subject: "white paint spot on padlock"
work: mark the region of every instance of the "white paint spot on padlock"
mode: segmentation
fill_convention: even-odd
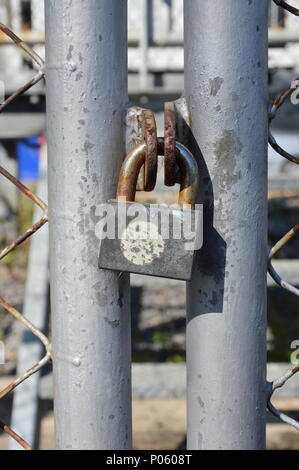
[[[124,231],[121,237],[121,249],[124,256],[127,260],[135,265],[141,266],[143,265],[150,264],[157,258],[161,257],[165,249],[165,242],[159,232],[157,227],[153,223],[142,221],[137,222],[135,221],[128,225],[128,226]]]

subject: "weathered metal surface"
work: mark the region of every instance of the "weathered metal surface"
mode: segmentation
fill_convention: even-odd
[[[142,127],[142,121],[141,117],[143,110],[145,109],[137,106],[129,106],[127,110],[126,117],[126,123],[125,121],[126,129],[126,154],[128,154],[138,145],[144,142],[144,137]]]
[[[185,15],[185,96],[191,113],[189,145],[200,166],[200,188],[198,199],[204,206],[204,244],[197,261],[193,278],[187,289],[187,358],[188,446],[189,450],[248,449],[264,448],[266,415],[265,396],[266,378],[266,310],[267,234],[267,129],[268,72],[267,68],[268,2],[226,0],[224,9],[222,0],[184,0]]]
[[[140,144],[145,143],[146,145],[144,152],[146,158],[142,165],[143,169],[139,172],[137,186],[137,191],[151,191],[155,188],[158,168],[157,134],[157,127],[154,113],[149,110],[135,106],[128,107],[126,118],[126,144],[127,154],[136,148]]]
[[[183,145],[177,142],[176,145],[176,149],[178,152],[178,162],[182,175],[179,199],[178,203],[182,207],[185,205],[189,205],[194,209],[196,195],[197,195],[199,180],[198,167],[196,162],[190,151]],[[116,198],[126,198],[127,201],[135,201],[136,187],[139,172],[145,160],[145,156],[146,144],[141,144],[128,155],[123,163],[120,173]],[[160,154],[162,155],[164,151],[164,139],[160,137],[157,141],[157,147]]]
[[[157,174],[157,155],[164,156],[165,168],[165,186],[173,186],[180,181],[181,177],[178,159],[178,151],[176,148],[176,140],[183,144],[187,144],[190,132],[190,118],[188,106],[184,97],[173,102],[165,103],[165,126],[163,146],[161,146],[161,139],[157,139],[157,129],[154,115],[151,111],[135,106],[129,106],[126,117],[126,144],[127,154],[136,149],[137,146],[145,142],[147,146],[147,158],[148,164],[147,169],[140,170],[137,183],[137,191],[143,191],[148,190],[145,183],[145,172],[150,174],[151,183],[150,187],[154,190]]]
[[[174,209],[163,206],[142,204],[142,212],[137,220],[133,210],[137,209],[135,204],[116,201],[109,201],[114,211],[114,215],[116,223],[120,218],[119,212],[124,210],[127,215],[132,207],[133,217],[126,216],[126,228],[123,233],[118,233],[115,239],[105,239],[101,241],[99,268],[125,272],[189,281],[192,275],[194,256],[194,250],[188,250],[184,248],[185,244],[190,243],[188,239],[183,237],[183,229],[181,239],[174,239],[172,235],[178,226],[184,227],[190,224],[195,227],[197,221],[195,211],[185,211],[181,209]],[[157,221],[167,220],[169,225],[169,237],[163,238],[163,230]],[[138,231],[138,239],[134,238]]]
[[[116,0],[86,0],[83,5],[81,0],[46,0],[47,126],[49,161],[49,194],[51,278],[51,301],[55,390],[56,441],[58,449],[103,450],[128,450],[132,448],[131,418],[131,334],[129,277],[124,275],[120,278],[117,274],[98,269],[98,240],[95,235],[95,228],[98,221],[97,210],[100,204],[115,196],[119,170],[125,153],[124,118],[128,102],[127,89],[127,2]]]
[[[113,220],[108,220],[108,227],[120,226],[118,221],[125,217],[125,225],[122,229],[124,233],[118,233],[111,237],[101,239],[99,265],[100,269],[108,269],[123,272],[138,273],[153,276],[184,280],[191,280],[195,248],[188,250],[185,246],[188,242],[183,229],[195,227],[194,243],[195,243],[200,223],[198,219],[199,213],[194,211],[196,197],[198,189],[199,177],[197,164],[192,155],[182,144],[176,143],[176,148],[182,177],[180,194],[178,202],[181,209],[177,209],[157,205],[137,204],[141,212],[140,218],[136,219],[136,214],[133,210],[136,205],[128,201],[135,201],[136,187],[139,172],[145,160],[145,154],[146,144],[141,144],[128,155],[123,164],[121,169],[118,188],[116,197],[117,201],[109,201],[113,209],[109,215]],[[160,153],[164,152],[164,139],[160,138],[156,143]],[[180,227],[178,239],[174,231],[176,227]],[[167,225],[165,234],[163,223]],[[133,216],[129,215],[131,207]],[[137,240],[133,237],[137,235]]]
[[[157,129],[155,117],[153,112],[149,110],[143,110],[141,115],[142,123],[143,137],[146,144],[146,149],[144,167],[144,191],[151,191],[155,188],[156,184],[158,167],[158,161],[157,138]]]
[[[165,129],[164,134],[164,156],[165,178],[165,185],[170,187],[174,186],[177,182],[178,177],[177,170],[176,132],[176,117],[175,106],[173,102],[165,103],[164,121],[164,125]]]
[[[118,183],[117,194],[116,198],[125,197],[129,201],[134,201],[137,188],[137,184],[141,168],[145,165],[146,143],[141,143],[131,151],[124,161],[121,169]]]
[[[144,109],[137,106],[129,106],[126,115],[126,156],[140,144],[144,143],[144,136],[141,117]],[[144,191],[144,171],[140,171],[137,184],[137,191]]]

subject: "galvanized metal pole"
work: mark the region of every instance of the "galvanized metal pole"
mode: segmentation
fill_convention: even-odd
[[[197,259],[194,279],[188,288],[187,365],[188,403],[188,449],[261,449],[265,446],[266,319],[267,213],[267,48],[268,0],[209,0],[185,0],[185,95],[190,107],[191,127],[190,144],[199,161],[201,173],[201,192],[199,201],[204,203],[204,246]]]
[[[51,291],[55,390],[55,409],[57,448],[62,449],[131,449],[131,337],[129,307],[129,277],[98,270],[99,241],[94,234],[98,219],[96,213],[98,205],[115,196],[120,164],[125,152],[123,123],[127,102],[127,2],[116,0],[46,0],[46,12],[47,109],[48,115]]]

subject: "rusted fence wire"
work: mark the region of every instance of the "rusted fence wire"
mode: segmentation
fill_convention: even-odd
[[[295,15],[295,16],[299,16],[299,9],[292,6],[290,4],[283,0],[274,0],[274,3],[283,8],[287,11]]]
[[[297,90],[299,86],[299,77],[293,81],[291,85],[276,98],[269,112],[269,143],[276,152],[288,160],[299,165],[299,158],[285,151],[276,141],[270,129],[271,123],[276,116],[278,110],[283,105],[293,92]],[[271,401],[274,393],[278,389],[284,386],[295,374],[299,372],[299,365],[293,365],[284,375],[270,383],[268,383],[268,410],[275,416],[281,419],[284,423],[289,424],[298,430],[299,430],[299,422],[291,418],[276,408]],[[281,278],[272,265],[272,261],[275,255],[291,240],[299,233],[299,224],[298,224],[290,230],[272,249],[269,256],[269,273],[273,279],[279,286],[297,296],[299,296],[299,289],[289,283]],[[299,10],[282,0],[273,0],[276,4],[294,15],[299,16]]]
[[[36,364],[26,371],[13,382],[0,392],[0,399],[5,397],[19,385],[38,371],[51,360],[51,346],[49,341],[45,335],[40,331],[18,311],[14,308],[0,296],[0,305],[25,327],[33,333],[41,342],[44,346],[45,350],[45,356]],[[16,178],[0,166],[0,174],[9,181],[28,198],[36,205],[40,208],[43,214],[40,220],[22,234],[8,246],[0,252],[0,262],[10,253],[27,240],[48,222],[47,205],[35,195]],[[5,100],[0,106],[0,112],[2,112],[18,97],[24,93],[44,78],[45,74],[44,69],[44,60],[31,48],[27,45],[6,26],[0,23],[0,31],[6,35],[29,56],[33,63],[38,69],[37,74],[28,82]],[[0,429],[5,432],[19,443],[21,447],[27,450],[32,450],[29,444],[19,436],[7,425],[0,421]]]

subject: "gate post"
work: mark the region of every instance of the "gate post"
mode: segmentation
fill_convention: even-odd
[[[129,292],[129,277],[98,270],[99,241],[95,234],[98,205],[114,197],[120,165],[125,152],[123,123],[127,102],[127,0],[46,0],[46,40],[49,177],[51,291],[56,433],[58,449],[131,449],[131,342]]]
[[[199,202],[204,202],[204,246],[197,259],[194,279],[188,288],[187,363],[188,405],[188,449],[260,449],[265,447],[266,396],[266,288],[267,252],[267,66],[268,0],[185,0],[185,96],[189,105],[191,117],[190,145],[199,162],[201,175],[201,188]]]

